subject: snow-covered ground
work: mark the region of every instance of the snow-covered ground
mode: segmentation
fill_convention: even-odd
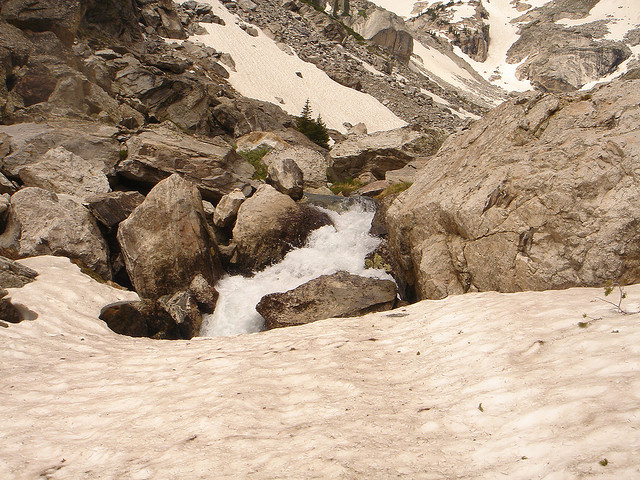
[[[22,261],[41,273],[36,282],[10,292],[13,299],[39,313],[38,319],[0,329],[0,479],[145,479],[280,478],[543,479],[640,479],[640,315],[622,315],[600,300],[601,289],[573,289],[562,291],[509,294],[485,293],[451,297],[360,318],[327,320],[304,326],[230,338],[212,338],[170,342],[123,337],[110,332],[96,317],[102,304],[131,295],[91,281],[66,259],[42,257]],[[640,299],[640,285],[627,288],[629,307]],[[583,319],[583,311],[596,320]],[[591,322],[582,329],[577,322]]]
[[[437,83],[442,87],[446,89],[452,86],[462,92],[466,92],[477,99],[485,102],[489,105],[501,103],[504,100],[488,91],[486,85],[482,84],[467,70],[461,66],[452,58],[441,51],[423,44],[416,40],[414,42],[412,59],[410,66]]]
[[[200,42],[217,50],[231,54],[236,66],[236,71],[230,71],[230,82],[242,95],[280,105],[285,111],[293,115],[299,115],[307,99],[309,98],[314,115],[320,114],[328,127],[346,132],[343,122],[354,124],[361,122],[366,124],[369,132],[382,131],[404,126],[405,123],[377,100],[371,96],[343,86],[333,81],[321,70],[311,63],[305,62],[294,54],[290,55],[282,51],[275,43],[256,27],[259,32],[258,37],[253,37],[240,28],[238,17],[232,14],[216,0],[202,0],[213,6],[213,13],[223,19],[227,25],[210,24],[202,23],[209,33],[205,35],[191,36],[190,40]]]

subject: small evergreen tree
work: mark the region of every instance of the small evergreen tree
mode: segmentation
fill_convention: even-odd
[[[312,117],[312,111],[309,99],[307,99],[300,115],[297,119],[297,127],[300,132],[308,136],[313,129],[315,123]]]
[[[312,117],[312,111],[309,99],[307,99],[300,115],[297,119],[297,129],[315,143],[324,148],[329,148],[328,142],[329,140],[328,130],[320,115],[318,117],[316,121]]]
[[[314,124],[310,138],[313,142],[322,147],[328,149],[329,147],[328,143],[330,138],[328,132],[326,125],[319,114]]]

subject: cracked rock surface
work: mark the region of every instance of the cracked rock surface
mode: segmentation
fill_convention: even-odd
[[[598,285],[610,280],[627,283],[640,281],[640,237],[637,226],[640,216],[639,176],[640,136],[640,80],[620,80],[585,93],[557,95],[528,92],[503,104],[462,134],[448,138],[437,156],[432,158],[415,184],[395,200],[387,214],[391,248],[417,298],[437,298],[465,292],[494,290],[508,292]]]

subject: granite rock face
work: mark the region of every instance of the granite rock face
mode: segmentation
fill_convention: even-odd
[[[528,92],[503,104],[462,134],[449,139],[437,155],[430,160],[415,184],[396,199],[387,212],[390,246],[409,285],[414,287],[416,298],[438,298],[463,292],[495,290],[505,292],[601,285],[607,281],[634,283],[640,281],[640,236],[638,232],[640,135],[640,80],[617,80],[586,93],[557,95]]]

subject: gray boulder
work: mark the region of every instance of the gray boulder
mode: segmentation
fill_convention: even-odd
[[[128,156],[117,165],[117,172],[124,177],[151,186],[175,173],[179,174],[197,186],[205,200],[217,203],[221,197],[237,188],[242,188],[250,185],[254,169],[248,162],[235,152],[229,144],[218,138],[210,139],[185,134],[173,126],[165,123],[131,137],[127,142]]]
[[[213,216],[213,221],[214,225],[221,228],[231,226],[236,219],[239,208],[246,199],[244,194],[240,189],[236,189],[228,194],[224,195],[216,207]]]
[[[239,209],[235,226],[233,230],[233,239],[236,245],[236,253],[235,264],[241,271],[248,272],[260,269],[270,264],[281,260],[288,251],[296,247],[303,245],[311,231],[331,222],[327,215],[314,208],[298,204],[288,196],[279,192],[269,185],[264,185],[259,187],[253,196],[243,202]]]
[[[304,324],[327,318],[360,316],[368,313],[392,309],[396,300],[397,289],[394,281],[357,276],[344,271],[340,271],[332,275],[321,276],[285,293],[275,293],[264,296],[255,308],[265,319],[265,325],[267,329],[284,327]]]
[[[436,153],[444,140],[445,136],[436,130],[428,130],[424,132],[415,131],[408,128],[403,128],[384,132],[379,132],[367,135],[354,135],[335,145],[330,152],[334,162],[329,170],[334,180],[343,180],[349,178],[356,178],[365,173],[369,173],[379,180],[384,179],[387,171],[400,169],[418,157],[430,156]]]
[[[494,290],[506,292],[602,285],[606,282],[635,283],[640,282],[640,240],[637,227],[640,199],[637,182],[640,148],[637,139],[640,132],[640,80],[619,80],[587,92],[561,95],[526,93],[505,103],[477,122],[466,132],[447,141],[413,186],[398,196],[387,212],[390,246],[409,285],[415,288],[417,299],[436,298],[465,292]]]
[[[20,288],[33,281],[38,274],[35,270],[22,265],[7,258],[0,256],[0,288]]]
[[[50,150],[33,162],[20,169],[19,174],[20,179],[24,185],[38,187],[57,193],[73,195],[82,198],[95,194],[110,192],[110,187],[107,177],[102,171],[104,164],[101,160],[93,158],[85,159],[67,150],[63,147],[59,146]]]
[[[85,204],[96,218],[100,222],[107,227],[114,227],[129,216],[144,200],[144,196],[136,191],[131,191],[127,192],[121,191],[98,194],[90,196],[85,199]]]
[[[289,196],[294,200],[298,200],[302,198],[303,194],[303,173],[294,160],[290,158],[278,158],[269,163],[268,170],[267,182],[276,188],[276,190]]]
[[[80,261],[83,265],[95,271],[105,279],[111,279],[111,273],[108,260],[109,250],[94,218],[79,198],[63,194],[59,195],[36,187],[26,187],[11,196],[11,209],[5,230],[0,237],[0,248],[20,256],[53,255],[63,256]]]
[[[156,185],[130,216],[119,224],[117,236],[124,258],[127,271],[137,293],[144,298],[156,299],[164,295],[172,295],[177,292],[186,290],[196,276],[201,275],[210,285],[214,285],[221,273],[217,260],[212,255],[212,246],[208,229],[203,210],[201,197],[195,185],[175,174]]]
[[[277,161],[281,161],[284,159],[292,159],[302,172],[303,176],[303,184],[304,188],[317,188],[326,187],[327,183],[327,169],[329,166],[329,162],[322,153],[314,149],[301,146],[287,147],[280,149],[275,149],[270,152],[263,158],[263,162],[268,166]]]

